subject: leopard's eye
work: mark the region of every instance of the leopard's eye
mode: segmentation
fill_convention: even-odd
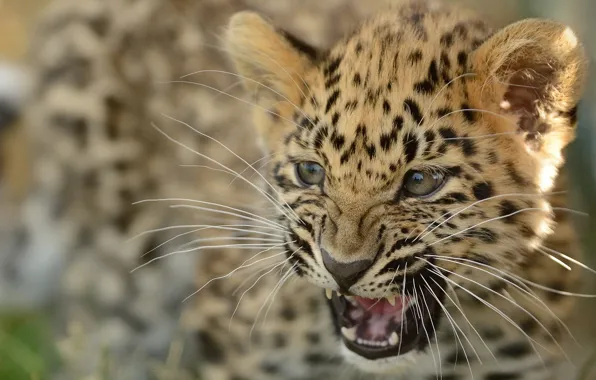
[[[423,197],[431,195],[441,187],[445,180],[444,174],[437,172],[427,172],[416,170],[412,170],[405,174],[403,187],[405,195],[412,197]]]
[[[309,161],[304,162],[296,163],[296,172],[297,176],[301,183],[305,186],[318,185],[322,184],[325,178],[325,172],[322,166],[315,162]]]

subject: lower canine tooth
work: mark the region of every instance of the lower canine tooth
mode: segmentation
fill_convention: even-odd
[[[390,345],[397,345],[397,344],[399,340],[398,334],[394,331],[395,332],[392,332],[391,336],[390,336],[388,341]]]
[[[332,295],[333,291],[330,289],[326,288],[325,290],[327,299],[331,300],[332,299]]]
[[[396,302],[395,297],[393,296],[389,297],[386,297],[386,298],[388,302],[391,306],[395,306]]]
[[[356,339],[356,327],[350,328],[342,327],[341,330],[343,336],[347,339],[351,341],[355,341]]]

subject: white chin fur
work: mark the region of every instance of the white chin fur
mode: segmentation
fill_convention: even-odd
[[[413,371],[416,363],[424,354],[412,351],[408,353],[398,356],[372,360],[363,357],[351,351],[341,342],[341,352],[347,362],[353,365],[364,372],[379,374],[398,374],[403,375]]]

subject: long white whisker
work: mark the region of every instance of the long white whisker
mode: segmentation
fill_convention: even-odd
[[[431,346],[431,339],[425,326],[424,321],[423,313],[420,304],[422,301],[418,295],[415,279],[414,277],[413,282],[413,286],[414,296],[417,301],[415,304],[415,307],[418,311],[420,318],[420,323],[425,334],[427,338],[429,346],[429,350],[434,363],[435,369],[440,372],[440,364],[438,364],[440,361],[440,357],[438,363],[435,355]]]
[[[435,327],[433,320],[431,316],[432,315],[428,306],[428,301],[427,301],[423,290],[421,289],[420,295],[421,294],[423,299],[424,305],[428,313],[430,320],[431,326],[433,330],[435,339],[435,342],[438,354],[438,358],[440,379],[442,380],[443,376],[442,365],[441,357],[442,357],[438,341],[437,330]],[[431,343],[429,340],[429,347]],[[432,348],[431,351],[432,353]]]
[[[273,246],[276,246],[273,244],[248,244],[236,244],[218,245],[202,246],[184,250],[179,250],[167,253],[151,259],[144,263],[131,270],[130,274],[156,261],[172,256],[176,254],[186,253],[208,249],[234,248],[237,249],[261,249]],[[281,246],[286,243],[277,245],[277,246]]]
[[[430,103],[423,115],[417,126],[417,128],[419,128],[430,111],[435,102],[443,91],[449,87],[449,85],[461,78],[469,76],[474,76],[477,74],[473,73],[465,73],[463,74],[455,77],[445,84],[437,93],[433,98]]]
[[[223,164],[215,160],[210,157],[203,154],[176,140],[170,136],[158,127],[155,123],[150,123],[155,129],[169,140],[174,143],[203,158],[215,164],[236,174],[239,174]],[[264,196],[267,200],[278,208],[280,212],[290,219],[294,217],[286,213],[282,205],[277,202],[273,197],[268,194],[256,185],[243,177],[239,177],[256,190]]]
[[[254,329],[258,321],[258,319],[264,308],[268,303],[269,299],[271,299],[271,302],[269,302],[269,306],[266,311],[264,317],[262,321],[262,326],[264,326],[270,309],[273,304],[275,297],[277,293],[285,283],[289,277],[295,273],[293,271],[298,264],[296,263],[285,272],[280,279],[266,298],[261,306],[258,311],[250,331],[249,332],[249,339],[251,339]]]
[[[211,136],[204,133],[184,122],[180,120],[174,118],[165,114],[161,114],[165,117],[171,120],[179,123],[183,125],[192,130],[198,134],[214,142],[226,150],[234,156],[240,160],[250,168],[280,197],[289,211],[295,216],[295,221],[300,222],[300,218],[282,198],[282,196],[279,192],[262,174],[243,158],[231,149],[221,142]],[[235,173],[240,177],[242,176],[239,173]],[[276,201],[278,203],[282,206],[280,202]],[[253,183],[247,180],[251,184]],[[263,193],[268,195],[266,192]],[[274,200],[272,196],[271,199]]]
[[[279,253],[274,254],[265,258],[260,259],[254,262],[249,265],[242,265],[236,268],[228,273],[224,275],[212,278],[203,285],[197,290],[185,298],[182,302],[186,302],[190,298],[196,295],[211,283],[215,281],[231,277],[235,273],[242,269],[249,267],[258,263],[266,261],[284,254],[289,251],[284,251]],[[253,258],[266,251],[262,251],[252,257]]]
[[[198,238],[183,244],[178,249],[186,249],[191,247],[196,244],[201,243],[213,241],[252,241],[270,243],[284,243],[284,239],[266,239],[258,237],[234,237],[225,236],[221,237]]]
[[[584,269],[596,274],[596,270],[593,269],[579,261],[571,257],[551,248],[547,246],[543,245],[540,247],[548,252],[558,255],[563,258],[579,266]]]
[[[448,236],[437,240],[428,245],[431,246],[453,237],[461,234],[487,223],[507,218],[525,211],[538,211],[547,212],[549,211],[542,208],[530,207],[528,208],[524,208],[510,213],[505,215],[488,219],[473,225],[469,227],[452,234]]]
[[[231,186],[238,177],[243,175],[246,171],[252,167],[254,169],[254,165],[266,159],[270,158],[276,154],[274,153],[264,156],[253,162],[240,172],[239,171],[239,176],[235,176],[232,180],[227,186]],[[271,161],[272,160],[267,160],[264,165],[260,166],[257,170],[257,171],[261,169],[265,165]],[[251,179],[254,174],[254,173],[248,178]]]
[[[478,270],[490,275],[511,285],[528,298],[534,305],[542,307],[564,328],[574,341],[577,341],[568,327],[548,306],[548,305],[537,296],[528,290],[523,288],[507,278],[502,277],[488,270],[477,267],[476,265],[488,268],[499,272],[508,277],[511,275],[506,272],[486,264],[475,262],[469,259],[434,255],[425,255],[425,257],[431,257],[436,259],[453,263],[459,265]],[[468,262],[475,265],[467,264]]]
[[[447,272],[462,279],[469,281],[486,290],[506,300],[512,304],[516,306],[523,312],[535,321],[549,336],[552,340],[563,353],[567,357],[565,352],[556,339],[538,318],[524,308],[516,302],[503,295],[476,281],[454,272],[441,267],[442,270]],[[546,348],[541,346],[543,348],[549,352]],[[521,328],[518,330],[523,331]],[[423,259],[424,260],[428,262],[427,260]]]
[[[241,102],[249,105],[263,111],[264,112],[275,116],[290,123],[300,129],[303,129],[303,127],[295,122],[275,112],[251,102],[236,96],[230,94],[212,86],[201,83],[189,81],[175,80],[177,81],[171,81],[161,82],[161,84],[188,84],[203,87],[209,89],[218,93],[224,95]]]
[[[508,316],[501,311],[496,307],[478,296],[466,288],[460,285],[456,282],[452,280],[440,273],[440,271],[444,268],[440,268],[435,265],[424,259],[420,259],[427,262],[431,266],[436,269],[430,269],[432,272],[446,280],[470,295],[498,314],[508,322],[525,336],[526,336],[533,348],[536,349],[532,342],[536,343],[538,345],[544,349],[548,351],[546,348],[541,345],[526,333]],[[536,351],[539,356],[538,352]]]
[[[462,208],[442,222],[433,228],[427,233],[422,236],[421,239],[424,239],[427,235],[435,230],[461,213],[481,203],[489,201],[506,197],[532,197],[541,196],[563,194],[567,191],[559,191],[561,192],[541,193],[537,193],[533,194],[527,193],[513,193],[501,194],[493,196],[477,201],[476,201],[469,205]],[[444,214],[428,225],[424,232],[438,220],[449,214],[450,212]],[[414,239],[414,242],[418,240],[418,238],[422,233]]]
[[[208,208],[202,208],[199,210],[212,212],[225,215],[229,215],[243,219],[249,220],[274,227],[281,231],[287,231],[286,227],[279,223],[271,221],[259,215],[243,210],[217,203],[204,201],[181,198],[158,198],[154,199],[147,199],[139,201],[133,203],[133,205],[152,202],[185,202],[201,204],[219,207],[228,210],[236,211],[234,213]]]
[[[452,321],[451,325],[454,330],[455,335],[458,341],[464,352],[464,355],[468,364],[472,377],[473,375],[467,352],[463,343],[459,337],[459,335],[456,330],[455,327],[460,331],[464,338],[467,342],[469,346],[473,351],[476,357],[480,364],[483,364],[481,359],[470,340],[448,311],[446,307],[442,304],[438,297],[435,293],[431,288],[427,281],[423,278],[425,282],[431,293],[445,313],[448,319]],[[447,295],[447,292],[444,290],[442,288],[435,279],[431,277],[430,279],[438,286],[441,291]],[[473,328],[473,326],[462,311],[458,309],[469,325]],[[483,343],[487,348],[492,356],[492,352],[486,345],[486,344],[482,338],[480,338]],[[449,299],[453,302],[449,296]]]
[[[217,73],[229,75],[237,77],[250,82],[254,83],[267,89],[279,96],[291,105],[297,110],[310,122],[313,127],[317,127],[314,123],[302,109],[285,96],[271,87],[251,78],[238,74],[221,70],[200,70],[190,74],[184,75],[179,79],[183,79],[189,76],[204,73]]]

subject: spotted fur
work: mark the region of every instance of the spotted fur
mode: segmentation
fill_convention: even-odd
[[[574,311],[574,299],[561,293],[577,291],[578,277],[547,257],[552,249],[580,259],[565,195],[564,148],[572,139],[585,71],[584,53],[574,34],[562,24],[540,20],[524,20],[494,32],[481,18],[466,10],[424,1],[399,3],[370,18],[326,50],[314,47],[283,28],[280,19],[270,22],[255,12],[241,12],[230,18],[224,44],[242,79],[252,107],[254,129],[243,128],[248,110],[233,108],[235,100],[210,95],[189,80],[161,87],[153,83],[177,80],[185,74],[226,64],[195,42],[216,7],[210,2],[175,1],[187,18],[161,0],[144,0],[125,7],[118,0],[60,1],[40,28],[33,104],[28,111],[40,163],[19,231],[16,262],[36,261],[40,251],[56,260],[75,263],[64,273],[56,303],[64,306],[57,320],[72,322],[59,328],[59,336],[81,324],[92,339],[107,336],[118,363],[131,371],[131,378],[150,378],[147,358],[167,356],[164,341],[173,336],[173,317],[181,316],[186,345],[181,367],[208,380],[357,379],[374,374],[383,379],[434,379],[438,370],[444,379],[525,380],[553,378],[569,335],[564,324]],[[323,262],[323,248],[338,263],[372,262],[350,287],[349,292],[374,299],[435,282],[438,300],[431,330],[416,350],[399,357],[370,361],[344,348],[323,288],[340,289]],[[230,247],[201,251],[198,262],[180,253],[158,261],[177,245],[160,245],[179,233],[144,234],[124,249],[124,240],[140,231],[175,225],[213,224],[208,218],[197,222],[198,204],[187,199],[221,202],[259,215],[256,221],[226,219],[223,223],[269,227],[279,255],[228,277],[229,272],[245,265],[252,252]],[[248,145],[258,144],[265,153],[263,175],[250,178],[265,190],[253,196],[254,188],[238,179],[175,166],[181,163],[195,164],[196,152],[240,173],[247,166],[209,137],[217,138],[250,163],[259,157]],[[404,192],[403,179],[412,168],[441,172],[448,181],[427,199],[411,198]],[[296,163],[314,160],[326,170],[325,183],[306,188],[296,175]],[[201,231],[175,238],[182,244],[201,238],[230,239],[230,232]],[[505,272],[552,290],[542,290],[502,276]],[[133,201],[167,197],[186,199],[142,204],[131,207]],[[215,73],[205,74],[199,86],[220,84]],[[109,317],[96,317],[87,304],[101,304]],[[199,286],[200,290],[182,311],[181,300]],[[73,378],[92,372],[95,363],[86,363]],[[136,345],[145,348],[139,356],[129,355]],[[127,270],[148,264],[130,276]],[[286,259],[284,266],[266,267]]]

